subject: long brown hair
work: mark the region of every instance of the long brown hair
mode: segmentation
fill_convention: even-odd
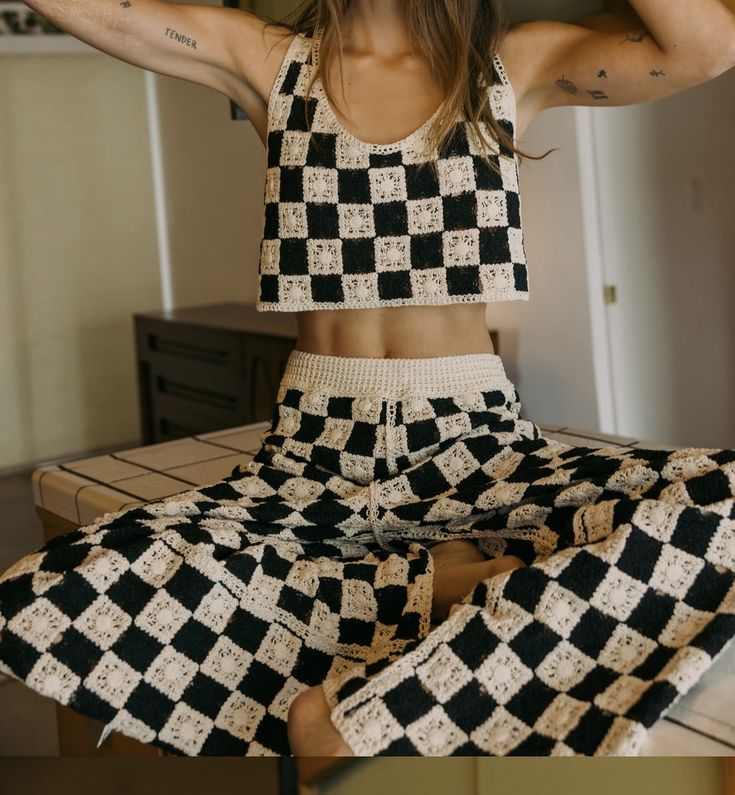
[[[516,155],[536,160],[546,157],[553,149],[540,156],[531,155],[516,148],[508,123],[493,116],[486,87],[492,84],[494,73],[492,60],[510,25],[502,0],[405,0],[408,29],[412,45],[426,55],[434,78],[444,88],[445,102],[426,135],[427,148],[433,152],[440,152],[448,142],[459,118],[467,121],[478,145],[493,169],[499,171],[498,165],[491,159],[490,154]],[[318,62],[306,89],[307,99],[317,77],[321,78],[328,100],[333,100],[328,67],[336,52],[342,75],[343,21],[351,0],[304,0],[279,22],[264,15],[268,25],[285,25],[294,33],[302,33],[311,38],[312,64],[315,31],[322,31]],[[486,125],[497,148],[488,143],[481,126]]]

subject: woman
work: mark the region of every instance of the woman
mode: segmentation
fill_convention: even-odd
[[[103,518],[22,558],[0,578],[0,667],[30,686],[119,731],[177,754],[635,754],[646,728],[702,673],[735,632],[735,451],[572,447],[545,439],[535,423],[520,418],[518,396],[487,336],[483,302],[529,298],[520,216],[515,140],[539,111],[563,104],[617,105],[659,98],[717,75],[735,63],[735,16],[720,0],[690,0],[633,2],[636,14],[604,15],[578,25],[534,21],[507,29],[498,2],[367,0],[306,2],[291,31],[270,32],[257,17],[237,10],[133,1],[111,12],[92,2],[86,16],[33,4],[61,27],[110,54],[149,69],[210,85],[245,108],[269,151],[257,308],[298,311],[298,340],[282,378],[272,422],[253,461],[221,482]]]

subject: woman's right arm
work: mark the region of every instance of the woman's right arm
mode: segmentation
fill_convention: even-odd
[[[275,33],[286,30],[278,26],[264,31],[265,20],[245,10],[218,6],[178,4],[153,0],[26,0],[26,4],[69,34],[103,52],[128,63],[160,74],[176,77],[213,88],[239,103],[247,111],[245,105],[264,101],[273,78],[274,67],[265,59],[272,46],[280,37]]]

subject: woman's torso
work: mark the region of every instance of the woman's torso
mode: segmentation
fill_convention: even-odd
[[[486,352],[495,353],[485,321],[485,303],[436,306],[406,306],[360,309],[316,310],[296,313],[298,330],[297,349],[331,355],[382,358],[414,358]]]
[[[321,354],[385,358],[412,358],[484,352],[494,353],[486,322],[486,303],[459,303],[433,306],[390,306],[371,309],[314,310],[297,312],[298,349]],[[344,94],[337,60],[333,59],[330,69],[331,85],[336,95],[337,106],[332,105],[340,123],[358,139],[375,144],[391,143],[403,139],[430,118],[443,100],[441,88],[433,81],[427,62],[408,54],[391,63],[380,63],[376,59],[343,53]],[[269,62],[273,83],[291,38],[287,37],[274,47]],[[251,119],[264,145],[267,139],[266,94],[262,115]],[[516,138],[520,137],[528,122],[523,116],[523,108],[517,107]],[[341,112],[344,107],[349,108],[349,119]]]

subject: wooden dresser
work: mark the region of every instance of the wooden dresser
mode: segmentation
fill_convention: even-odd
[[[253,304],[228,303],[152,313],[141,313],[134,316],[136,340],[142,443],[152,444],[270,419],[276,400],[277,389],[287,359],[297,340],[296,316],[289,312],[257,312]]]

